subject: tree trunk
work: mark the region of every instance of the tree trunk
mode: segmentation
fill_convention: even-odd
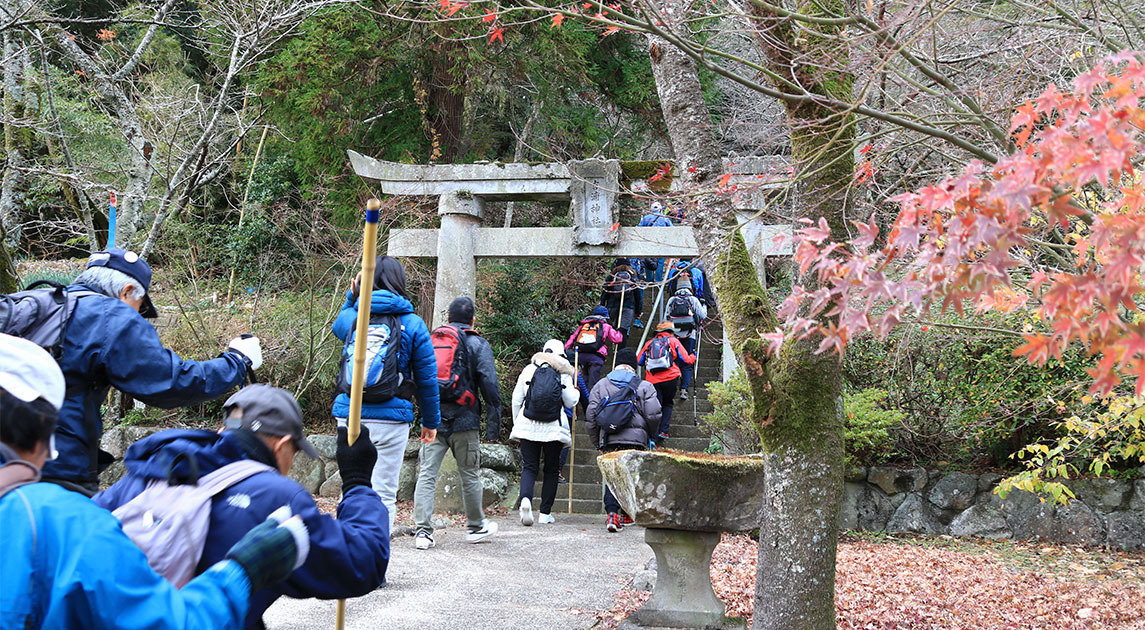
[[[2,223],[0,223],[0,294],[12,293],[19,290],[19,279],[5,243],[5,231]]]
[[[14,31],[4,31],[3,36],[3,89],[4,149],[5,165],[0,192],[0,221],[6,234],[6,245],[17,248],[21,240],[21,212],[24,205],[26,176],[24,170],[24,151],[28,145],[25,141],[27,130],[24,111],[23,56],[21,36]]]
[[[788,343],[776,358],[768,358],[760,333],[775,330],[776,319],[758,280],[741,236],[735,230],[735,216],[727,195],[701,195],[692,214],[700,253],[711,275],[730,342],[746,372],[753,395],[753,419],[758,423],[764,448],[768,491],[761,526],[753,628],[762,629],[822,629],[835,627],[834,585],[839,513],[842,495],[842,460],[841,369],[837,355],[815,353],[817,340]],[[853,134],[847,117],[835,116],[808,103],[787,103],[797,181],[793,197],[797,216],[826,217],[834,229],[842,230],[853,163],[851,148]],[[683,52],[654,35],[648,39],[653,72],[678,170],[686,189],[712,190],[723,168],[693,61]],[[790,59],[814,61],[814,54],[807,56],[807,34],[801,33],[802,56],[768,54],[774,70],[777,61],[788,64],[784,76],[797,69],[802,80],[837,97],[849,97],[850,78],[798,68]],[[662,5],[667,27],[684,15],[678,0]],[[815,278],[800,278],[805,286]]]

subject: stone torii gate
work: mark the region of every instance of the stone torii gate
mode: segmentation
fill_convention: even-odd
[[[394,229],[389,234],[388,256],[438,258],[432,326],[442,325],[450,302],[459,295],[476,296],[476,258],[565,257],[694,257],[699,255],[692,227],[618,227],[617,196],[620,190],[620,161],[595,159],[543,164],[500,163],[482,164],[410,165],[377,160],[348,150],[349,159],[357,175],[378,184],[386,195],[439,196],[440,229]],[[482,227],[485,202],[523,200],[568,200],[574,227]],[[759,195],[749,195],[736,206],[743,211],[743,233],[759,274],[766,255],[791,255],[790,246],[778,247],[774,236],[792,231],[790,225],[767,225],[758,220],[748,221]],[[758,183],[758,175],[778,171],[776,158],[750,158],[731,165],[732,181]]]

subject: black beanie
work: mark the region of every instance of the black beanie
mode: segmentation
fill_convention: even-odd
[[[617,352],[616,359],[616,363],[619,365],[627,365],[635,368],[638,362],[637,358],[637,354],[635,350],[631,348],[623,348]]]

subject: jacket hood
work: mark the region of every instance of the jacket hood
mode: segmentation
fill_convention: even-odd
[[[586,323],[595,322],[607,322],[607,316],[597,315],[590,315],[581,320],[582,324]]]
[[[370,312],[373,314],[386,314],[401,315],[415,312],[414,311],[412,304],[408,299],[388,290],[383,289],[372,292],[371,297],[371,305]],[[358,304],[358,299],[354,297],[354,305],[356,309]]]
[[[562,354],[555,354],[551,352],[540,352],[533,355],[532,360],[533,364],[538,365],[547,364],[559,373],[570,376],[574,376],[574,368]]]
[[[622,385],[630,381],[637,376],[635,373],[630,371],[618,368],[613,370],[609,373],[607,378],[613,383],[617,385]]]
[[[148,479],[166,479],[172,472],[176,477],[192,476],[192,465],[196,468],[199,475],[204,475],[232,462],[247,458],[239,440],[229,431],[220,434],[209,430],[170,430],[157,433],[135,443],[127,450],[124,461],[128,471]]]

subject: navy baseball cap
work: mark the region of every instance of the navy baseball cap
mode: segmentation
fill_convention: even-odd
[[[157,311],[149,296],[149,290],[152,274],[151,267],[134,252],[119,247],[92,253],[85,268],[100,267],[105,267],[119,271],[126,274],[138,282],[145,292],[139,311],[144,318],[157,318]]]

